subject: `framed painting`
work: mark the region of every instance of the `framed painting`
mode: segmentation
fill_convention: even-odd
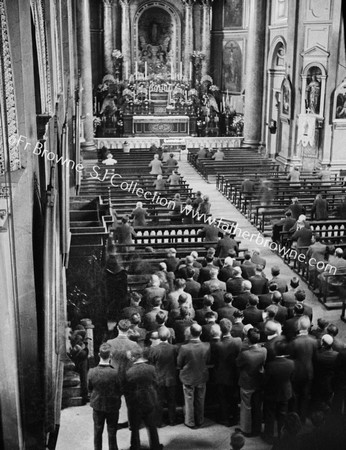
[[[288,77],[285,77],[282,83],[281,88],[281,102],[280,111],[281,117],[285,117],[289,119],[291,118],[292,96],[292,87]]]
[[[222,80],[223,90],[235,93],[240,93],[242,90],[243,57],[243,48],[244,40],[225,40],[223,44],[223,59],[222,76]]]
[[[223,17],[223,28],[242,28],[243,24],[243,20],[244,0],[224,0]]]

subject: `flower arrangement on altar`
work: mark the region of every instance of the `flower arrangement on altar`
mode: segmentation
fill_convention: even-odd
[[[233,120],[232,127],[236,133],[238,135],[242,135],[244,126],[244,119],[243,115],[237,114],[236,114]]]
[[[205,54],[200,51],[196,51],[196,50],[191,54],[191,58],[194,60],[198,59],[200,60],[204,60],[205,58]]]
[[[209,91],[211,91],[213,93],[219,91],[219,87],[213,84],[209,87]]]
[[[107,83],[102,83],[97,86],[97,92],[100,93],[104,93],[108,92],[109,87]]]
[[[120,50],[116,49],[115,48],[112,52],[112,58],[116,59],[117,60],[123,59],[123,55]]]

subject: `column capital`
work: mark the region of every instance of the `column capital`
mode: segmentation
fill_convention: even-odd
[[[103,0],[103,3],[105,7],[110,7],[114,4],[114,0]]]
[[[213,2],[213,0],[199,0],[202,7],[203,6],[205,8],[210,8]]]
[[[196,3],[196,0],[182,0],[182,2],[186,7],[187,8],[192,7],[193,4]]]
[[[120,3],[123,8],[128,7],[129,7],[130,0],[119,0]]]

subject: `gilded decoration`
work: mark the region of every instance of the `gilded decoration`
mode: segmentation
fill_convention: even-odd
[[[10,166],[11,170],[16,170],[20,168],[20,159],[18,147],[16,146],[17,124],[14,83],[11,59],[11,55],[8,32],[6,11],[5,7],[4,0],[0,0],[0,71],[1,103],[1,108],[4,108],[4,114],[1,115],[7,121],[6,126],[0,118],[0,175],[3,175],[6,170],[5,163],[4,144],[3,139],[6,138],[8,143],[10,158]],[[3,98],[3,92],[5,95]]]

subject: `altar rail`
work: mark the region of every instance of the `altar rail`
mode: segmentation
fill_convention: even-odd
[[[148,150],[152,144],[159,146],[163,144],[164,139],[155,136],[149,137],[140,136],[140,139],[133,137],[109,138],[108,137],[96,138],[94,140],[98,150],[104,146],[110,149],[122,149],[125,141],[128,143],[131,149],[139,149]],[[242,146],[243,137],[204,137],[184,136],[184,140],[186,141],[186,147],[190,149],[197,149],[202,145],[208,148],[216,148],[227,149],[238,148]]]

